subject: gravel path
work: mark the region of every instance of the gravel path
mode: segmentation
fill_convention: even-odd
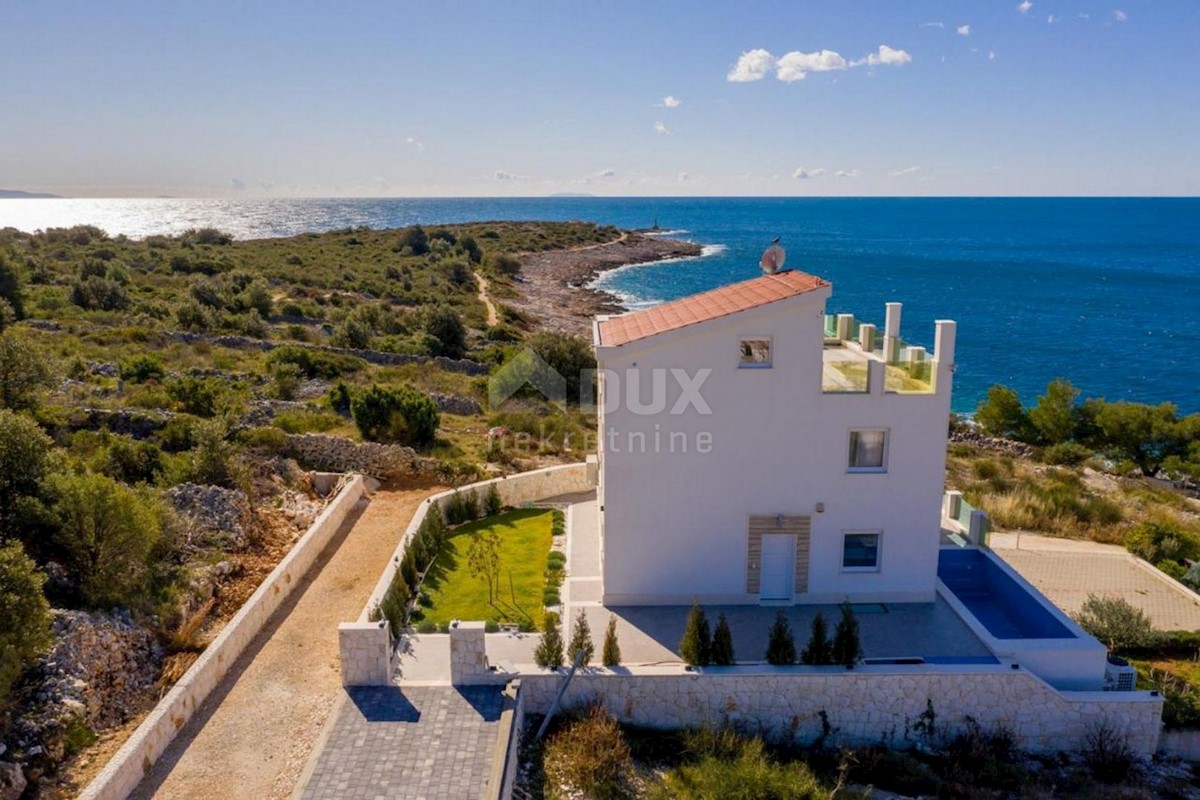
[[[413,513],[426,496],[440,489],[430,488],[377,491],[363,510],[352,516],[289,601],[272,620],[147,775],[132,798],[288,798],[340,691],[336,623],[356,618]]]

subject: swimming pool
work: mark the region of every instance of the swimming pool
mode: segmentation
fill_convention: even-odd
[[[1073,639],[1077,636],[999,566],[979,550],[943,548],[939,553],[938,576],[942,582],[992,636],[998,639]]]

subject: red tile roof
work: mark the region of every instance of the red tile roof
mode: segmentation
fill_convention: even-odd
[[[596,344],[603,346],[617,346],[777,301],[807,293],[830,285],[826,280],[799,271],[789,270],[780,273],[765,275],[652,307],[645,310],[598,320],[599,340]]]

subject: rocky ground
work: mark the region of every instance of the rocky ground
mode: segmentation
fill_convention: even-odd
[[[523,298],[506,302],[537,317],[542,328],[591,337],[591,318],[597,314],[619,313],[625,310],[614,295],[587,287],[603,271],[633,264],[660,261],[665,259],[701,255],[701,247],[691,242],[650,236],[631,232],[610,243],[582,248],[528,254],[522,257],[519,290]]]

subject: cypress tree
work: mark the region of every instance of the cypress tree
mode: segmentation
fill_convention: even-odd
[[[602,649],[602,664],[606,667],[614,667],[620,664],[621,654],[616,632],[617,620],[614,614],[610,616],[606,631]]]
[[[790,625],[786,616],[782,611],[778,611],[775,620],[770,629],[769,639],[765,657],[769,664],[776,665],[790,665],[796,663],[796,649],[793,635]]]
[[[687,664],[694,666],[701,666],[708,665],[711,661],[711,649],[712,645],[710,629],[704,612],[699,605],[695,600],[688,615],[684,634],[679,646],[681,655]]]
[[[732,666],[736,662],[731,631],[727,620],[723,612],[718,615],[718,621],[713,634],[711,653],[712,664],[718,666]]]
[[[823,615],[819,611],[812,621],[810,638],[800,657],[801,663],[807,665],[829,665],[834,663],[832,652],[832,644],[828,636],[827,624]]]
[[[589,624],[585,612],[581,609],[577,614],[568,650],[572,663],[579,652],[583,651],[583,657],[580,663],[581,668],[589,665],[594,654],[594,645],[591,637]]]
[[[842,664],[848,669],[852,669],[863,656],[858,630],[858,622],[849,604],[844,603],[841,607],[841,617],[836,629],[832,647],[832,655],[833,663]]]
[[[559,626],[559,618],[557,614],[547,613],[545,619],[545,631],[539,644],[534,653],[535,663],[542,668],[552,668],[564,666],[563,640]]]

